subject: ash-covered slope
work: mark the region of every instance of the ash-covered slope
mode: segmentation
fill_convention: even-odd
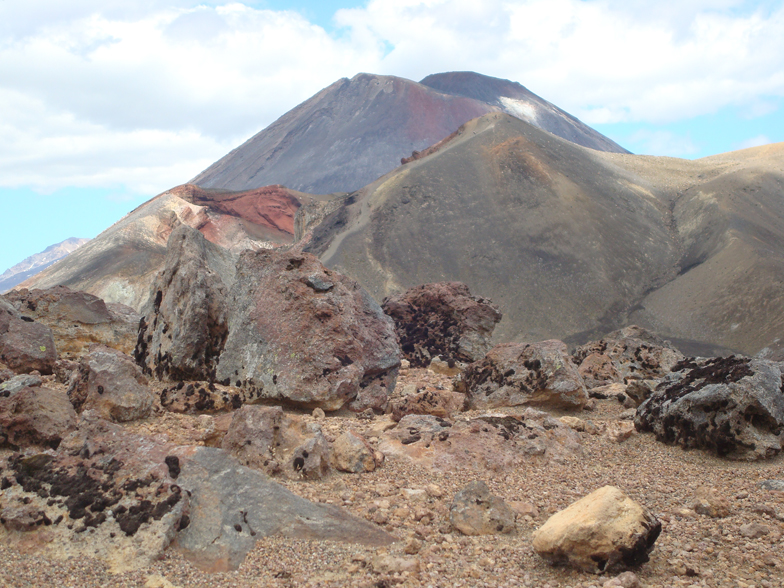
[[[298,106],[190,181],[202,187],[235,190],[247,190],[270,184],[282,184],[292,189],[319,194],[356,190],[397,167],[402,159],[445,138],[465,122],[489,112],[503,110],[524,118],[548,131],[592,148],[623,152],[622,148],[551,104],[535,96],[518,84],[470,73],[470,83],[444,84],[446,90],[397,77],[359,74],[351,79],[341,79]],[[453,74],[441,74],[424,79],[430,84],[448,81]]]
[[[555,135],[582,146],[602,151],[625,153],[629,152],[608,138],[586,125],[576,118],[533,93],[517,82],[487,76],[473,72],[447,72],[428,76],[419,82],[442,93],[475,99],[497,107],[507,113]]]
[[[690,161],[597,152],[563,140],[510,116],[496,112],[470,122],[434,153],[400,167],[362,190],[319,226],[309,246],[327,265],[357,278],[377,299],[417,284],[443,280],[465,281],[474,293],[493,299],[505,314],[496,332],[498,339],[540,340],[555,337],[578,343],[633,321],[655,328],[665,336],[755,353],[784,330],[784,216],[782,146],[773,146],[771,158],[753,159],[743,152],[712,160]]]

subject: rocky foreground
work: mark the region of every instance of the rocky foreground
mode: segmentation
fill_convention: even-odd
[[[142,314],[66,288],[17,292],[0,299],[0,577],[6,586],[550,586],[757,586],[780,586],[784,571],[784,377],[781,363],[760,357],[690,358],[643,329],[628,327],[571,351],[561,341],[489,344],[501,311],[457,283],[428,284],[377,305],[352,281],[320,265],[315,257],[294,251],[245,252],[236,262],[209,247],[194,230],[174,230],[163,271]]]

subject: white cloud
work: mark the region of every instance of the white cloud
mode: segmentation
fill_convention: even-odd
[[[589,123],[628,121],[663,122],[681,120],[734,105],[752,117],[772,111],[784,94],[784,8],[779,1],[751,4],[737,0],[663,0],[654,4],[638,0],[371,0],[366,6],[337,12],[338,35],[331,35],[293,11],[259,10],[238,2],[200,5],[192,0],[68,0],[0,1],[0,155],[0,185],[37,187],[125,185],[133,190],[155,192],[184,181],[286,111],[337,79],[368,71],[419,79],[433,72],[468,69],[517,81]],[[636,139],[661,151],[673,150],[681,139],[660,134]]]
[[[693,155],[699,152],[699,147],[694,144],[689,136],[685,137],[665,130],[641,130],[634,133],[627,138],[626,142],[633,152],[648,155],[682,157],[685,155]]]

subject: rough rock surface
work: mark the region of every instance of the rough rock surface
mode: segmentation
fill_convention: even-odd
[[[159,396],[161,405],[166,410],[171,412],[192,414],[199,413],[207,413],[240,408],[243,404],[251,404],[259,400],[259,396],[255,392],[208,382],[185,382],[181,381],[176,384],[162,389]]]
[[[502,473],[516,467],[521,467],[527,460],[538,457],[558,462],[569,456],[579,455],[581,451],[579,437],[571,428],[545,413],[528,407],[518,416],[494,414],[486,414],[453,422],[436,416],[410,415],[403,417],[395,428],[383,433],[378,449],[388,458],[404,458],[425,466],[447,471],[457,468],[465,468],[481,472]]]
[[[236,281],[230,292],[231,313],[228,338],[218,364],[217,380],[258,392],[263,397],[307,407],[319,407],[332,412],[348,404],[353,410],[382,409],[386,406],[388,394],[393,388],[400,363],[400,352],[392,321],[360,286],[353,280],[324,268],[315,255],[264,250],[243,252],[237,265]]]
[[[129,434],[120,427],[87,414],[79,421],[79,429],[64,438],[56,452],[29,455],[13,454],[1,467],[7,488],[1,497],[3,508],[22,502],[28,504],[37,515],[33,526],[21,533],[12,526],[0,531],[0,538],[8,544],[37,545],[43,552],[56,557],[89,557],[101,559],[117,571],[150,564],[161,556],[179,527],[187,525],[188,497],[173,480],[175,476],[168,457],[170,446],[143,436]]]
[[[457,386],[467,392],[469,404],[476,408],[489,408],[505,406],[528,405],[567,409],[578,409],[583,407],[589,399],[582,379],[568,354],[566,345],[557,339],[532,344],[512,343],[497,345],[482,359],[469,365],[462,373]]]
[[[91,347],[89,353],[80,360],[78,369],[72,375],[68,390],[68,395],[77,411],[94,410],[104,419],[122,422],[143,418],[149,415],[153,402],[153,395],[147,387],[148,383],[141,370],[130,357],[121,352],[97,343]]]
[[[464,535],[479,535],[512,533],[515,529],[515,513],[500,497],[492,495],[486,483],[482,481],[475,481],[468,484],[456,494],[450,507],[450,523]]]
[[[390,407],[393,420],[398,421],[405,416],[410,414],[425,415],[431,415],[450,419],[455,413],[459,413],[465,408],[466,400],[466,394],[449,390],[424,390],[403,396],[390,402]]]
[[[329,472],[329,446],[318,425],[312,423],[307,424],[296,417],[285,414],[280,407],[268,407],[245,405],[235,412],[228,430],[222,442],[222,448],[232,454],[244,465],[264,471],[271,475],[282,474],[293,479],[318,479],[323,477]]]
[[[143,309],[134,356],[136,360],[146,371],[163,380],[214,380],[218,359],[228,336],[228,308],[226,302],[228,288],[231,284],[236,259],[229,251],[211,243],[198,231],[184,224],[173,230],[168,241],[164,269],[152,283],[151,296]]]
[[[126,353],[132,353],[136,341],[140,316],[132,308],[119,304],[106,304],[101,298],[85,292],[71,290],[63,285],[43,290],[37,289],[29,290],[25,289],[13,290],[4,296],[21,314],[51,328],[59,357],[70,359],[79,358],[93,343],[101,343]]]
[[[37,445],[49,447],[57,447],[63,437],[76,427],[77,415],[67,397],[63,392],[43,387],[25,387],[7,395],[0,393],[0,445],[9,444],[19,447],[30,445]]]
[[[592,388],[615,382],[627,383],[633,380],[643,380],[660,378],[666,375],[684,356],[667,342],[648,331],[636,325],[632,325],[608,334],[600,340],[590,342],[577,348],[573,354],[579,371],[588,387]]]
[[[606,486],[586,496],[565,509],[555,514],[533,534],[533,546],[537,553],[554,563],[567,562],[583,570],[600,574],[617,565],[635,567],[648,561],[648,556],[661,531],[661,523],[646,509],[632,500],[616,487]]]
[[[278,534],[301,539],[324,539],[379,546],[392,544],[394,537],[372,524],[357,518],[334,506],[315,504],[297,496],[271,480],[263,473],[241,466],[224,452],[214,448],[196,447],[182,447],[176,452],[183,466],[177,483],[191,492],[190,523],[177,537],[176,548],[200,568],[215,571],[235,570],[259,540],[270,535]]]
[[[57,359],[56,349],[51,329],[44,325],[33,321],[28,317],[24,318],[12,305],[0,296],[0,361],[4,362],[10,369],[18,373],[28,373],[36,370],[44,374],[51,374]]]
[[[480,359],[491,348],[490,340],[495,327],[503,315],[489,300],[471,295],[467,286],[459,282],[440,282],[417,286],[397,295],[386,298],[382,304],[383,311],[394,319],[404,357],[410,361],[413,367],[427,367],[437,355],[451,367],[456,362],[471,362]]]
[[[347,431],[338,436],[335,440],[332,446],[332,462],[337,470],[354,473],[370,472],[375,470],[376,466],[375,452],[366,439],[360,435],[352,431]]]
[[[674,366],[670,379],[661,384],[650,398],[638,407],[634,423],[639,431],[653,431],[659,441],[688,448],[703,448],[732,459],[756,460],[770,457],[780,452],[784,438],[784,377],[781,363],[732,356],[698,361],[688,359]]]
[[[40,386],[42,383],[42,379],[36,375],[18,375],[0,383],[0,397],[7,397],[23,388]]]

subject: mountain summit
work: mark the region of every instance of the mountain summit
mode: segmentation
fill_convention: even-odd
[[[242,191],[279,183],[295,190],[318,194],[354,191],[399,166],[401,159],[442,140],[467,121],[491,112],[502,111],[574,143],[598,150],[627,153],[624,149],[562,110],[530,92],[520,84],[471,72],[432,74],[419,83],[399,77],[362,74],[339,80],[295,108],[198,175],[190,182],[204,188]]]

